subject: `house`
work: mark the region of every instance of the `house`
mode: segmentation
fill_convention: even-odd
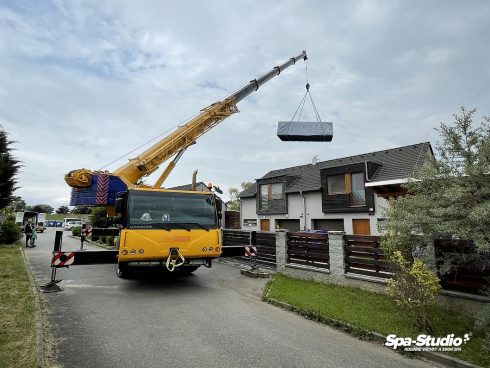
[[[294,231],[315,229],[324,230],[341,230],[348,234],[365,235],[379,235],[378,222],[383,221],[383,209],[387,204],[387,198],[404,194],[402,184],[407,182],[416,170],[434,155],[429,141],[417,144],[304,165],[270,171],[260,179],[256,179],[256,184],[240,193],[241,207],[241,229],[271,231],[279,228]]]

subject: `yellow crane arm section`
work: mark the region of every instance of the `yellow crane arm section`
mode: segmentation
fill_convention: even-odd
[[[157,170],[160,164],[166,161],[180,151],[195,143],[198,138],[232,114],[238,112],[236,105],[235,98],[232,97],[216,103],[202,110],[202,113],[164,138],[135,158],[113,172],[113,174],[118,176],[130,186],[135,184],[143,177]]]

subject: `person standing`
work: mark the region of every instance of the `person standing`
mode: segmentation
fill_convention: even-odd
[[[31,247],[36,247],[35,242],[37,238],[37,232],[35,227],[33,227],[31,239]]]
[[[34,226],[32,223],[32,219],[28,219],[28,222],[25,224],[24,231],[26,239],[26,247],[29,247],[29,243],[32,237],[32,233],[34,228]]]

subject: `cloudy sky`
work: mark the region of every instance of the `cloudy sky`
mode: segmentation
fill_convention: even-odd
[[[254,78],[305,49],[309,56],[308,70],[312,93],[322,119],[334,122],[334,140],[330,143],[281,142],[276,136],[277,122],[291,119],[304,93],[305,67],[302,61],[274,79],[239,104],[240,111],[204,136],[187,151],[166,183],[170,186],[189,183],[193,169],[199,169],[199,180],[215,183],[225,189],[262,176],[269,170],[308,163],[316,156],[323,160],[427,141],[436,142],[434,128],[442,121],[448,122],[460,106],[477,107],[480,113],[490,114],[490,46],[490,1],[273,1],[103,1],[39,1],[0,1],[0,124],[17,143],[15,155],[25,164],[19,177],[19,194],[30,204],[47,203],[56,206],[68,204],[70,192],[63,179],[64,173],[77,168],[97,169],[175,126]],[[313,109],[306,104],[304,120],[313,120]],[[126,162],[125,158],[108,167],[112,170]]]

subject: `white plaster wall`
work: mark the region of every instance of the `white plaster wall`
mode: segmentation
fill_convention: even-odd
[[[246,230],[260,230],[260,221],[259,217],[256,213],[256,201],[255,197],[251,198],[241,198],[240,217],[241,229]],[[244,226],[244,219],[257,219],[257,227],[249,226]]]
[[[348,234],[353,234],[353,228],[352,219],[366,219],[370,220],[371,235],[380,235],[377,228],[377,217],[383,217],[383,208],[387,206],[387,201],[384,199],[375,195],[375,211],[373,216],[368,213],[336,213],[326,214],[322,212],[322,203],[321,192],[304,192],[306,208],[306,216],[304,212],[303,200],[300,193],[288,194],[288,214],[274,215],[256,215],[256,209],[255,198],[246,198],[242,199],[241,216],[241,228],[251,230],[260,230],[260,219],[269,219],[272,232],[276,227],[276,221],[282,219],[300,219],[300,229],[304,229],[309,230],[313,228],[313,219],[344,219],[344,231]],[[243,227],[243,219],[257,219],[257,227]]]

